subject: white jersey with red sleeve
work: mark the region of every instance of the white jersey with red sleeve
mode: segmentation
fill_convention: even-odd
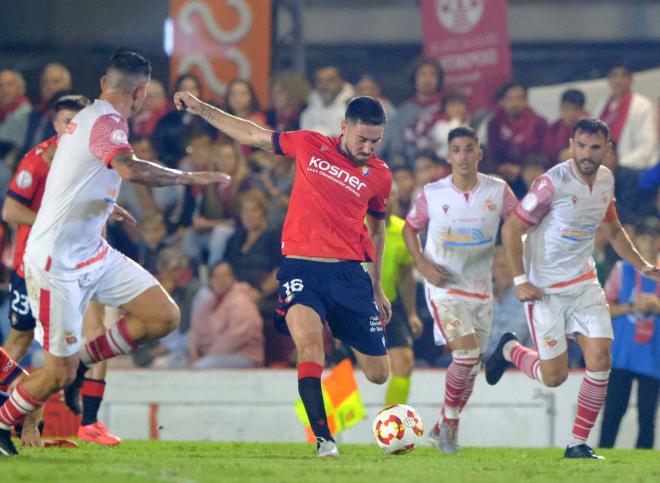
[[[602,221],[613,221],[617,219],[614,192],[614,177],[608,168],[600,166],[593,185],[589,185],[580,178],[572,159],[555,166],[535,180],[514,213],[531,226],[524,243],[524,262],[529,281],[547,293],[559,293],[571,290],[585,284],[598,284],[593,257],[595,231]]]
[[[121,151],[132,151],[128,139],[128,128],[126,120],[107,101],[96,100],[93,104],[80,111],[70,123],[65,134],[60,138],[46,183],[44,195],[28,241],[24,261],[41,269],[60,273],[73,271],[76,276],[94,268],[94,263],[103,259],[108,250],[107,242],[102,238],[102,231],[112,210],[120,188],[121,178],[110,165],[112,158]]]
[[[451,176],[424,186],[406,219],[407,224],[415,230],[420,230],[428,226],[428,232],[424,253],[427,258],[442,266],[450,272],[452,278],[445,287],[440,288],[427,285],[433,299],[461,297],[478,301],[489,301],[492,293],[492,258],[500,219],[506,219],[515,210],[517,199],[507,184],[502,180],[479,173],[478,182],[471,192],[462,192],[453,183]]]

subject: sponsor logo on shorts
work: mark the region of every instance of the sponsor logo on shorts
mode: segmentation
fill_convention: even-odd
[[[551,348],[550,349],[556,346],[558,342],[556,340],[549,336],[545,336],[544,338],[544,342],[547,348]]]
[[[67,345],[71,345],[76,343],[77,341],[77,337],[70,332],[69,333],[68,331],[64,333],[64,339]]]
[[[381,320],[379,315],[373,315],[375,316],[370,316],[370,332],[374,333],[375,332],[382,332],[383,330]]]

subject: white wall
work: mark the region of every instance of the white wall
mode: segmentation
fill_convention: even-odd
[[[296,372],[292,370],[208,371],[112,370],[108,375],[106,395],[101,415],[115,434],[127,439],[148,439],[150,434],[150,405],[156,404],[160,438],[166,440],[257,441],[295,442],[304,440],[304,433],[293,409],[297,396]],[[460,444],[468,446],[510,446],[529,447],[562,446],[566,444],[575,411],[578,387],[582,379],[582,372],[572,373],[564,386],[554,390],[543,388],[516,371],[507,374],[496,387],[487,386],[482,374],[478,379],[473,396],[465,410],[461,421]],[[414,373],[409,404],[419,410],[427,430],[435,423],[443,393],[445,372],[438,370],[421,370]],[[372,443],[371,419],[382,406],[384,387],[371,384],[360,373],[356,375],[369,418],[338,436],[341,442]],[[636,411],[631,408],[624,420],[618,442],[619,447],[633,447],[636,436]],[[593,443],[600,432],[597,428],[593,433]],[[660,447],[660,437],[656,434],[656,447]]]

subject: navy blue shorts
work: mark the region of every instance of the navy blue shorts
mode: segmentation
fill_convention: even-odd
[[[285,318],[288,309],[298,303],[312,308],[322,320],[327,322],[334,337],[346,343],[365,355],[377,356],[386,355],[385,336],[374,298],[371,278],[358,261],[328,262],[320,262],[288,258],[283,258],[277,275],[280,285],[275,316],[275,326],[281,332],[289,334]]]
[[[17,274],[14,270],[10,275],[10,281],[9,290],[11,299],[10,304],[10,310],[9,317],[11,328],[18,331],[28,331],[33,330],[36,326],[36,321],[32,314],[29,304],[25,279]]]

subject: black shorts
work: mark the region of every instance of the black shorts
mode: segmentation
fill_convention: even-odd
[[[405,306],[402,301],[401,297],[397,297],[392,303],[392,316],[390,321],[385,328],[386,340],[388,349],[405,347],[410,348],[413,346],[412,332],[410,326]]]
[[[32,314],[29,304],[25,279],[17,274],[14,270],[10,275],[10,283],[9,287],[10,297],[10,308],[9,317],[11,328],[18,331],[32,331],[36,326],[36,321]]]
[[[371,278],[358,261],[348,261],[332,263],[287,258],[283,258],[277,277],[280,283],[277,306],[275,312],[275,326],[281,332],[289,334],[285,318],[288,309],[298,303],[312,308],[322,320],[327,322],[334,337],[346,343],[360,352],[367,355],[378,356],[386,354],[385,338],[381,321],[374,298]]]

